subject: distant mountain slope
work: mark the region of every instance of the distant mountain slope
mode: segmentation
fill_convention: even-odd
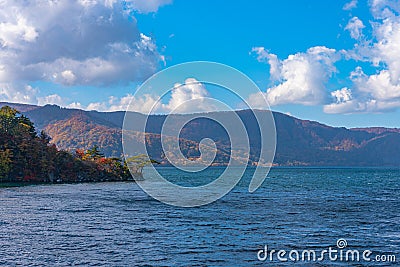
[[[4,106],[9,106],[18,110],[21,112],[25,112],[40,108],[39,106],[33,105],[22,104],[14,103],[0,102],[0,108]]]
[[[281,113],[273,112],[277,130],[277,147],[275,163],[279,165],[290,166],[296,165],[325,166],[400,166],[400,129],[374,128],[359,128],[351,129],[332,127],[312,121],[301,120]],[[35,122],[36,126],[44,130],[53,138],[52,142],[63,149],[74,150],[78,148],[86,149],[97,143],[108,156],[118,156],[122,155],[121,130],[125,112],[104,113],[95,111],[86,111],[62,108],[52,105],[40,107],[20,105],[20,110]],[[229,158],[230,145],[228,136],[223,128],[213,121],[201,118],[189,123],[181,130],[181,146],[183,154],[188,157],[195,157],[199,155],[198,148],[198,142],[203,138],[208,137],[216,141],[218,150],[217,162],[226,163]],[[166,117],[162,115],[149,116],[146,132],[149,133],[148,144],[151,156],[162,161],[164,160],[160,143],[160,137],[161,127]],[[252,160],[256,160],[260,141],[258,135],[256,122],[250,111],[237,111],[243,121],[249,133],[251,146],[251,154]],[[135,112],[134,117],[139,121],[143,121],[147,117]],[[141,133],[136,133],[138,142],[143,138],[138,138]]]
[[[121,130],[108,122],[100,120],[97,121],[93,119],[84,112],[79,111],[71,114],[69,117],[58,120],[54,120],[46,125],[42,124],[43,128],[52,138],[52,142],[56,144],[61,149],[73,151],[77,149],[87,149],[96,145],[98,145],[106,155],[118,156],[122,156],[121,135]]]
[[[371,133],[379,134],[392,132],[396,133],[400,133],[400,128],[393,128],[375,127],[372,127],[368,128],[351,128],[352,131],[361,131]]]

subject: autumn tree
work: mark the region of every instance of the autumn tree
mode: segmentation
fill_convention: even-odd
[[[97,145],[86,151],[77,150],[75,155],[65,151],[59,151],[54,144],[50,143],[51,138],[43,131],[38,134],[34,126],[33,122],[16,110],[6,106],[0,109],[0,182],[79,182],[113,181],[130,180],[131,178],[127,166],[119,158],[106,158]]]

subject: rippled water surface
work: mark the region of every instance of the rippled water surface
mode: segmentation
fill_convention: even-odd
[[[235,189],[217,202],[198,208],[179,208],[168,206],[150,198],[135,183],[111,183],[32,186],[16,188],[0,188],[0,266],[69,266],[73,265],[94,266],[249,266],[257,265],[272,266],[285,266],[280,262],[258,261],[256,253],[266,245],[271,249],[298,250],[308,249],[321,250],[336,246],[337,238],[347,239],[348,248],[362,250],[370,249],[374,254],[393,254],[397,256],[397,263],[385,263],[380,266],[400,266],[400,171],[395,169],[328,169],[298,168],[292,169],[278,168],[272,170],[261,188],[254,193],[247,193],[251,169]],[[208,170],[200,175],[184,175],[171,169],[162,169],[169,179],[184,184],[202,184],[219,171],[215,169]],[[365,266],[367,262],[298,262],[296,266]],[[370,262],[368,266],[378,266],[377,262]]]

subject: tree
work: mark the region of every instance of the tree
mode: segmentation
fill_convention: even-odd
[[[151,164],[160,164],[158,161],[151,159],[146,155],[145,154],[141,154],[136,156],[130,157],[126,159],[126,164],[129,168],[131,172],[132,175],[137,178],[142,178],[143,176],[143,168]]]
[[[99,146],[95,145],[93,147],[86,152],[87,157],[93,160],[99,159],[104,157],[104,154],[100,152]]]
[[[75,152],[75,156],[79,159],[83,160],[85,157],[85,151],[82,149],[76,149]]]
[[[18,123],[17,117],[20,113],[18,111],[8,106],[5,106],[0,109],[0,132],[8,134],[12,134]]]
[[[33,122],[30,121],[30,119],[23,115],[22,115],[17,118],[18,124],[18,126],[28,133],[29,133],[30,136],[34,137],[38,136],[37,135]]]
[[[51,139],[51,138],[46,132],[42,130],[43,131],[41,131],[39,136],[42,142],[47,145],[48,144],[50,143]]]
[[[12,168],[12,153],[10,149],[5,149],[4,151],[0,150],[0,182],[2,182],[8,179],[9,177],[10,172]]]
[[[33,123],[25,116],[21,114],[16,110],[6,106],[0,109],[0,182],[38,182],[42,183],[79,182],[118,181],[133,180],[126,165],[122,163],[121,159],[115,158],[106,158],[97,145],[85,152],[81,150],[77,150],[75,155],[65,151],[58,150],[55,145],[50,144],[51,138],[43,131],[38,135]]]
[[[57,152],[48,147],[50,139],[50,137],[43,132],[38,137],[33,123],[26,116],[22,115],[16,110],[8,106],[0,108],[0,174],[3,181],[5,177],[10,181],[18,182],[23,181],[41,181],[47,177],[49,173],[54,168],[51,155]]]

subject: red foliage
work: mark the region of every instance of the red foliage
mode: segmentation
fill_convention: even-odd
[[[83,159],[85,155],[85,151],[81,149],[76,149],[75,154],[77,158],[82,159]]]

